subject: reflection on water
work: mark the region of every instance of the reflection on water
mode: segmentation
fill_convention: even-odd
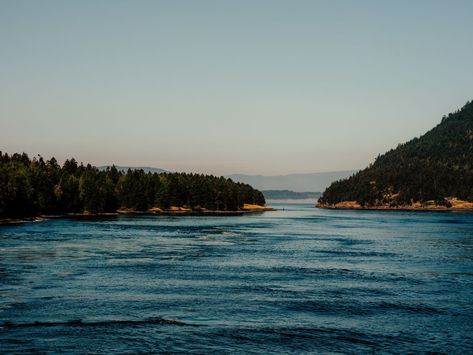
[[[15,352],[144,352],[148,351],[245,352],[290,352],[439,351],[448,352],[473,351],[473,214],[342,211],[317,210],[308,205],[280,205],[281,210],[253,216],[221,217],[122,216],[111,220],[80,221],[56,220],[0,228],[0,350]]]

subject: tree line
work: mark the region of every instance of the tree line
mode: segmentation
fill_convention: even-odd
[[[399,146],[378,157],[375,162],[365,169],[346,179],[335,182],[328,187],[319,201],[323,204],[333,204],[344,201],[357,201],[363,206],[375,206],[384,205],[397,206],[421,202],[434,201],[438,204],[448,205],[447,197],[456,197],[460,199],[473,202],[473,102],[468,102],[462,109],[443,117],[442,122],[424,135]]]
[[[132,209],[138,211],[145,211],[153,207],[166,209],[172,206],[188,207],[195,210],[202,209],[226,211],[235,211],[241,209],[245,203],[264,205],[265,201],[263,194],[249,185],[210,175],[179,173],[147,173],[142,170],[130,169],[122,171],[113,166],[101,170],[89,164],[84,165],[73,159],[67,159],[62,166],[53,158],[45,161],[41,156],[30,159],[26,153],[9,155],[0,151],[0,218],[14,218],[50,214],[80,213],[84,212],[97,213],[115,212],[119,209]]]

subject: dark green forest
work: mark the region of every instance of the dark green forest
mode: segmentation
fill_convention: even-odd
[[[318,203],[329,205],[344,201],[358,201],[362,206],[369,207],[387,205],[392,207],[420,202],[434,201],[440,205],[448,205],[447,197],[455,197],[468,201],[473,201],[473,102],[469,102],[462,109],[443,117],[441,123],[425,134],[397,147],[378,157],[373,164],[346,179],[335,182],[327,188]]]
[[[54,157],[46,161],[40,156],[30,159],[26,153],[10,155],[0,152],[0,218],[16,218],[50,214],[82,213],[86,211],[92,213],[114,212],[122,208],[145,211],[153,207],[165,209],[171,206],[185,206],[195,210],[204,209],[220,211],[235,211],[241,209],[244,203],[264,205],[265,201],[263,194],[249,185],[235,182],[229,179],[207,175],[179,173],[146,173],[142,170],[134,170],[120,171],[113,166],[104,170],[100,170],[93,166],[80,164],[74,159],[67,159],[61,167]]]

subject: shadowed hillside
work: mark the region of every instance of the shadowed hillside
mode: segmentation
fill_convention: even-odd
[[[462,109],[443,117],[441,123],[422,136],[399,146],[380,156],[370,166],[346,179],[336,181],[326,189],[319,201],[320,207],[346,207],[386,207],[411,206],[418,204],[424,206],[442,206],[451,207],[453,203],[460,200],[473,202],[473,102],[469,102]]]

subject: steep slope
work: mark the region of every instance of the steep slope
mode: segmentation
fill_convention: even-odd
[[[462,109],[443,117],[442,122],[421,137],[412,140],[378,157],[375,162],[365,169],[348,178],[334,182],[325,191],[319,200],[318,207],[339,208],[423,208],[460,207],[460,200],[473,202],[473,102],[469,102]],[[462,203],[463,207],[473,207],[473,205]]]

